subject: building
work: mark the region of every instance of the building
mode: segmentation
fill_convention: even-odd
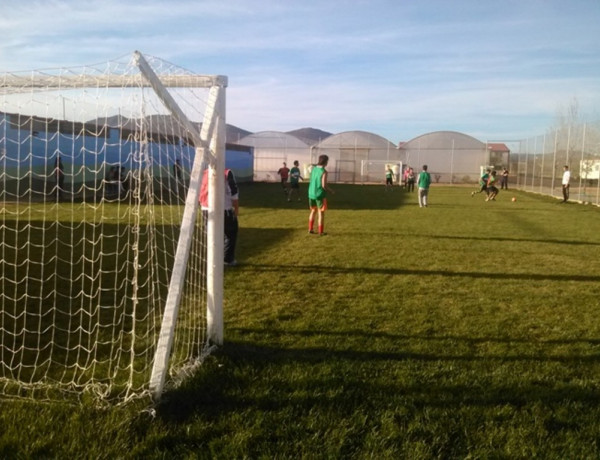
[[[428,164],[428,169],[436,182],[455,183],[472,183],[478,181],[482,167],[492,167],[498,170],[509,165],[510,150],[503,143],[487,143],[465,134],[453,131],[436,131],[419,136],[407,142],[401,143],[398,148],[402,153],[401,157],[406,167],[411,167],[418,172],[424,164]]]
[[[254,181],[278,181],[279,177],[276,172],[281,168],[283,163],[287,163],[288,168],[291,168],[294,161],[298,161],[302,170],[307,169],[310,163],[310,149],[309,145],[295,136],[290,134],[276,131],[264,131],[248,135],[240,139],[237,143],[246,146],[252,146],[254,153]]]
[[[347,131],[330,136],[322,141],[311,147],[311,163],[316,164],[320,155],[324,154],[329,157],[328,169],[331,182],[361,183],[370,182],[382,182],[388,165],[395,169],[396,174],[400,174],[401,168],[400,152],[393,143],[376,134],[363,131]]]
[[[167,124],[167,118],[152,117],[140,123],[125,119],[119,121],[115,118],[84,123],[15,114],[0,113],[0,196],[10,200],[28,199],[41,201],[54,197],[59,177],[63,188],[61,195],[64,199],[94,201],[119,194],[121,199],[140,182],[152,179],[155,199],[172,203],[174,198],[182,199],[187,185],[196,150],[182,130],[178,129],[171,119]],[[226,144],[225,161],[227,167],[233,170],[239,181],[252,181],[254,160],[252,147]],[[145,129],[135,128],[141,124]]]

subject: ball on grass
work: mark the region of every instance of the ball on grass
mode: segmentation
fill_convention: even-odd
[[[512,197],[512,201],[514,202],[518,201],[516,199],[516,197]]]

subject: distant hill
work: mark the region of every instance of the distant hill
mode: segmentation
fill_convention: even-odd
[[[183,133],[180,127],[178,126],[170,115],[152,115],[146,117],[152,128],[151,131],[158,129],[164,134],[177,135],[182,135]],[[135,120],[115,115],[115,116],[100,118],[88,121],[87,124],[94,124],[100,126],[121,127],[127,130],[134,131],[136,125]],[[233,125],[226,124],[226,142],[231,143],[235,143],[240,139],[252,133],[248,131]],[[202,123],[195,123],[201,130]]]
[[[226,143],[237,143],[241,139],[246,136],[252,134],[252,132],[240,128],[233,125],[227,124],[226,135]]]
[[[309,145],[313,145],[318,143],[333,134],[322,130],[308,127],[286,132],[291,135],[292,135],[303,141]]]
[[[152,132],[159,130],[161,134],[179,136],[183,135],[182,129],[174,121],[170,115],[153,115],[146,117],[151,127]],[[314,145],[332,135],[332,133],[317,129],[308,127],[286,132],[291,135],[301,140],[309,145]],[[117,127],[121,125],[124,129],[134,131],[136,124],[135,120],[116,115],[109,117],[87,121],[88,124],[95,124],[99,126],[104,126]],[[236,143],[245,136],[252,134],[252,132],[227,123],[226,128],[226,139],[227,143]],[[201,123],[197,124],[201,129]]]

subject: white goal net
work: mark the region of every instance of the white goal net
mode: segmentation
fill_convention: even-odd
[[[118,402],[145,395],[159,396],[165,386],[202,362],[213,345],[222,342],[222,257],[214,256],[222,247],[222,222],[214,211],[208,224],[197,211],[199,182],[203,168],[211,168],[211,188],[219,186],[219,169],[223,169],[226,77],[197,75],[166,62],[137,53],[95,66],[0,74],[0,395],[51,400],[91,394],[100,399]],[[218,194],[213,193],[213,210],[219,206]]]

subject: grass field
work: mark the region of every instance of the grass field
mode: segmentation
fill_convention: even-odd
[[[418,208],[415,194],[384,192],[383,186],[335,185],[326,222],[327,237],[308,235],[306,202],[286,202],[277,184],[255,184],[242,186],[238,258],[242,265],[226,270],[225,343],[183,387],[167,393],[153,415],[135,404],[111,409],[11,401],[0,402],[0,458],[376,458],[380,459],[481,458],[600,458],[600,211],[597,207],[559,203],[551,198],[516,192],[501,192],[496,202],[485,203],[481,195],[471,198],[469,188],[432,186],[429,208]]]

